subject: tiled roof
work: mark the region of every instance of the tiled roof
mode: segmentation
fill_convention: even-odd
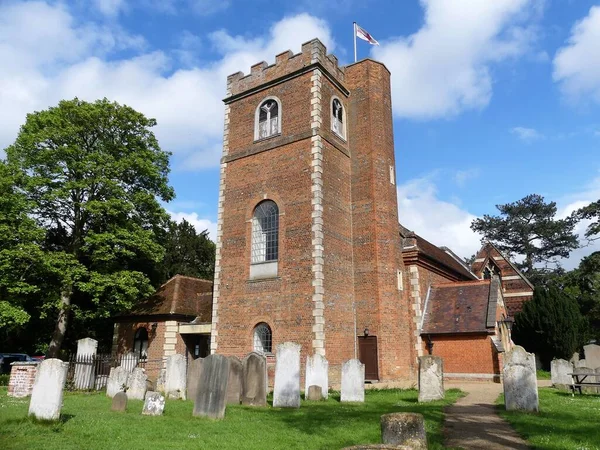
[[[424,319],[421,334],[473,333],[478,332],[493,332],[495,327],[496,313],[498,302],[499,280],[495,278],[491,280],[487,280],[439,284],[431,286],[424,308]]]
[[[213,282],[212,281],[179,275],[176,275],[163,284],[151,297],[142,301],[124,316],[160,316],[169,315],[188,316],[192,318],[198,317],[198,323],[207,323],[211,321],[212,311]]]

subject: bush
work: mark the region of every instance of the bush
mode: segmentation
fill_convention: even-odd
[[[10,375],[11,374],[0,374],[0,386],[8,386]]]

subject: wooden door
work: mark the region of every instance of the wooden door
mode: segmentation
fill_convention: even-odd
[[[377,336],[358,336],[359,348],[359,359],[365,366],[365,380],[374,381],[379,380],[378,371],[378,361],[377,340]]]

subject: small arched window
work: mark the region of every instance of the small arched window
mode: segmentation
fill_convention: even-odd
[[[254,345],[254,351],[260,353],[272,353],[272,333],[270,327],[265,323],[259,323],[254,329],[253,335]]]
[[[332,102],[331,115],[331,128],[333,132],[345,140],[344,112],[344,109],[342,104],[339,99],[333,98]]]
[[[148,339],[148,333],[146,327],[141,327],[136,330],[134,341],[134,346],[133,350],[135,355],[141,359],[147,359]]]
[[[266,200],[258,204],[255,209],[252,221],[252,251],[251,260],[252,264],[274,261],[278,260],[278,242],[279,220],[279,211],[276,203],[270,200]]]
[[[255,127],[255,140],[263,139],[280,134],[281,132],[281,123],[280,116],[281,118],[280,104],[279,100],[273,96],[264,100],[259,106],[256,112]]]

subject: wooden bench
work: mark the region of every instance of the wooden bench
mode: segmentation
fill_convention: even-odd
[[[572,373],[568,374],[572,376],[572,383],[570,387],[573,395],[577,389],[581,395],[582,393],[582,387],[595,387],[600,388],[600,382],[591,381],[585,381],[588,376],[596,377],[596,376],[600,377],[600,374],[595,373],[574,372]]]

